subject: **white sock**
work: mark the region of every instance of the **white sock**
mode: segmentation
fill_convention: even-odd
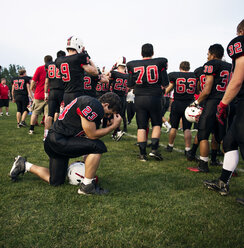
[[[85,177],[83,181],[83,184],[86,185],[91,184],[93,180],[94,179],[90,179]]]
[[[30,167],[31,168],[33,164],[28,162],[25,162],[26,171],[30,171]]]
[[[238,164],[239,160],[239,154],[238,150],[232,150],[234,151],[230,151],[224,154],[223,169],[230,171],[232,171],[233,172],[236,168]]]
[[[171,128],[171,126],[168,122],[167,120],[164,124],[165,124],[167,128]]]
[[[49,129],[48,131],[48,129],[44,129],[44,137],[46,138],[48,134]]]
[[[200,156],[200,160],[204,160],[202,161],[207,162],[209,161],[209,158],[208,157],[204,157]]]
[[[171,147],[173,147],[175,145],[173,144],[167,144]]]
[[[189,147],[185,147],[185,151],[188,151],[192,149]]]

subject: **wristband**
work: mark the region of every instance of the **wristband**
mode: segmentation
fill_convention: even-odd
[[[228,105],[225,104],[221,101],[220,100],[219,106],[224,109],[226,109]]]
[[[48,97],[48,93],[44,93],[46,99]]]
[[[199,105],[199,103],[197,99],[196,101],[195,99],[194,104]]]

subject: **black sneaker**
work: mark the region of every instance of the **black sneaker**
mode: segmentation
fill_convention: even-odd
[[[209,171],[208,162],[206,162],[202,160],[200,160],[198,164],[198,166],[199,172],[203,172],[208,173]]]
[[[147,162],[148,160],[147,155],[140,154],[138,157],[141,162]]]
[[[241,204],[244,205],[244,199],[242,198],[237,198],[236,201]]]
[[[212,166],[223,166],[223,162],[219,161],[220,160],[212,161],[211,159],[210,164]]]
[[[196,159],[196,154],[192,154],[194,153],[190,150],[185,153],[185,154],[188,161],[195,161]]]
[[[149,156],[154,158],[159,161],[163,160],[163,158],[161,154],[156,150],[152,150],[149,154]]]
[[[18,176],[22,173],[23,174],[24,174],[26,169],[25,164],[26,161],[25,158],[21,157],[22,156],[18,156],[15,158],[15,162],[14,162],[12,167],[10,171],[10,176],[12,181],[16,181]]]
[[[204,181],[204,185],[209,189],[214,190],[218,192],[223,196],[227,195],[229,192],[229,185],[225,183],[219,179],[215,179],[217,180],[211,180],[213,181],[206,180]]]
[[[173,150],[173,147],[172,147],[168,145],[167,146],[165,149],[165,151],[170,152],[174,151]]]
[[[28,126],[27,125],[25,121],[21,121],[21,123],[20,124],[24,127]]]
[[[82,183],[80,184],[80,188],[78,190],[78,194],[89,195],[105,195],[109,193],[109,191],[98,186],[95,182],[95,180],[93,180],[91,184],[86,185]]]

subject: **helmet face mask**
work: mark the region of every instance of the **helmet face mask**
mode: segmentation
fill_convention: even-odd
[[[77,53],[81,53],[84,46],[84,45],[82,41],[82,40],[75,36],[71,36],[67,41],[66,49],[73,49],[77,51]]]
[[[185,110],[185,116],[188,121],[193,123],[197,123],[199,120],[203,108],[194,106],[188,106]]]

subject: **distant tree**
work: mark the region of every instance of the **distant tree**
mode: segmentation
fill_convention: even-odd
[[[10,64],[8,69],[0,66],[0,78],[6,78],[7,84],[10,90],[11,90],[12,86],[12,79],[17,76],[18,76],[18,72],[20,69],[24,69],[24,67],[22,66],[17,65],[13,64]]]

